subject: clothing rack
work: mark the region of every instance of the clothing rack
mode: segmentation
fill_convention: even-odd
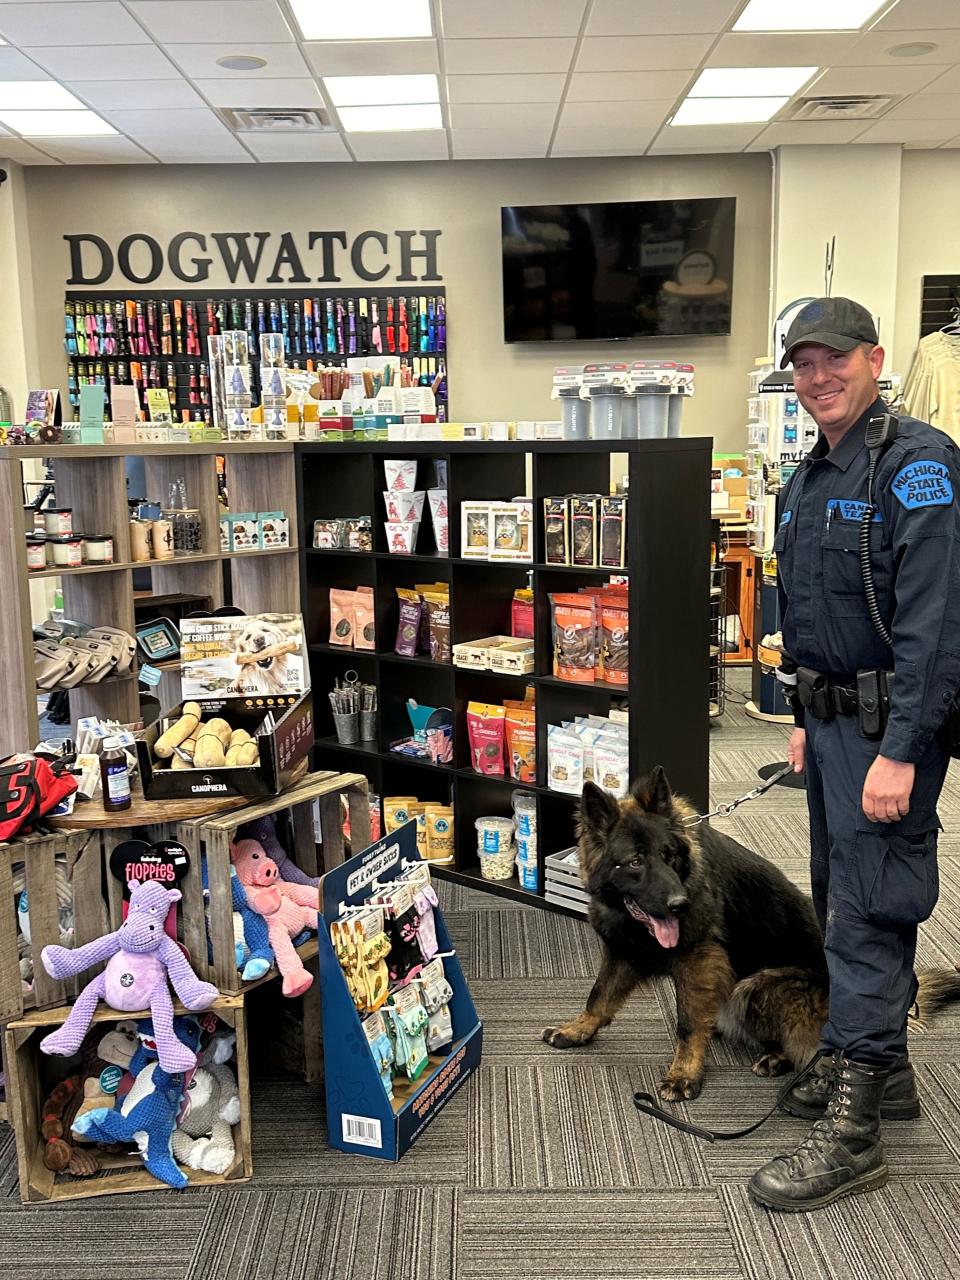
[[[939,275],[925,275],[922,279],[921,315],[920,338],[925,337],[957,321],[960,310],[960,273]]]

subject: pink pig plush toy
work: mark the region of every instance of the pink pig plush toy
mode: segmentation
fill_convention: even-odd
[[[163,929],[170,906],[181,898],[179,890],[169,890],[156,881],[128,881],[130,896],[127,918],[118,930],[74,950],[55,945],[45,947],[40,958],[51,977],[60,980],[107,959],[106,969],[82,990],[63,1026],[41,1040],[41,1049],[48,1054],[70,1056],[78,1051],[100,998],[115,1009],[126,1012],[149,1009],[152,1016],[160,1068],[167,1073],[185,1072],[196,1066],[196,1055],[177,1037],[173,1029],[173,1006],[167,982],[168,977],[183,1005],[194,1012],[208,1008],[220,996],[216,987],[198,978],[181,950]]]
[[[280,879],[276,862],[268,857],[259,842],[244,838],[233,845],[230,856],[246,893],[249,906],[264,918],[267,924],[270,944],[274,951],[278,967],[283,976],[282,991],[285,996],[294,997],[302,994],[312,985],[313,977],[305,968],[291,940],[306,928],[317,930],[320,897],[318,888],[288,882]]]

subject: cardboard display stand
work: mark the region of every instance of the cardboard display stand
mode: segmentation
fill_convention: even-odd
[[[319,933],[328,1141],[332,1147],[351,1153],[397,1162],[480,1064],[483,1032],[457,954],[444,954],[444,973],[454,993],[449,1005],[454,1033],[453,1043],[441,1054],[430,1054],[430,1067],[407,1087],[396,1077],[394,1102],[388,1099],[362,1029],[361,1021],[330,940],[330,924],[339,918],[341,904],[356,905],[369,899],[375,879],[381,887],[403,875],[417,861],[415,822],[411,822],[326,874],[321,881],[322,924]],[[436,906],[434,916],[440,953],[452,953],[453,949],[441,910]]]

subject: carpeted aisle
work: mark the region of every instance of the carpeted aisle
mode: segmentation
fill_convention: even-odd
[[[320,1092],[288,1080],[259,1081],[255,1087],[254,1134],[255,1180],[246,1187],[88,1201],[56,1209],[23,1209],[19,1204],[12,1137],[0,1129],[0,1280],[210,1280],[348,1280],[700,1280],[931,1280],[960,1275],[960,1013],[948,1013],[912,1044],[924,1109],[918,1122],[888,1126],[889,1187],[810,1216],[771,1215],[752,1206],[743,1183],[758,1164],[802,1135],[802,1122],[779,1116],[746,1141],[712,1146],[636,1115],[630,1099],[636,1088],[652,1088],[672,1056],[673,995],[664,983],[636,993],[619,1020],[586,1049],[562,1053],[543,1044],[540,1031],[581,1008],[595,973],[598,947],[588,925],[447,885],[442,900],[485,1027],[482,1069],[396,1167],[327,1151]],[[807,883],[804,793],[777,788],[724,823],[725,830],[776,860],[793,880]],[[712,730],[713,800],[729,800],[755,784],[757,767],[783,756],[786,730],[750,721],[734,702]],[[951,965],[960,954],[960,775],[952,770],[942,807],[941,903],[923,930],[917,965]],[[753,1078],[744,1058],[716,1040],[704,1094],[680,1111],[705,1124],[737,1127],[765,1111],[779,1084]]]

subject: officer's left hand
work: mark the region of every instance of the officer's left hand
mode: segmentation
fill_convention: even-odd
[[[862,796],[862,807],[867,819],[877,822],[896,822],[909,812],[909,802],[914,783],[915,767],[913,763],[900,762],[878,755],[867,773]]]

